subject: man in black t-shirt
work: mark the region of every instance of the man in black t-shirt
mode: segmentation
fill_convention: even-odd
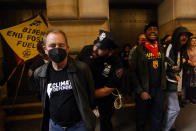
[[[51,61],[47,63],[35,70],[34,74],[33,85],[35,91],[40,92],[42,102],[43,114],[42,131],[62,131],[66,130],[77,131],[94,131],[95,125],[95,117],[91,109],[93,103],[94,95],[94,83],[93,78],[91,72],[89,68],[85,63],[78,61],[74,60],[68,56],[69,51],[69,47],[67,42],[67,38],[64,32],[60,30],[50,30],[43,36],[44,42],[44,48],[45,52],[49,57]]]
[[[147,39],[146,40],[143,44],[138,45],[138,46],[134,52],[131,61],[131,78],[133,85],[136,89],[136,131],[144,131],[145,129],[146,121],[150,114],[151,124],[151,131],[160,131],[161,129],[161,123],[163,112],[163,104],[164,100],[163,89],[165,89],[166,81],[165,75],[164,60],[164,51],[162,47],[158,44],[158,27],[156,23],[151,23],[146,26],[144,31]]]
[[[120,58],[118,55],[114,54],[114,49],[118,47],[117,46],[114,42],[114,41],[111,37],[110,33],[102,30],[100,30],[99,37],[95,40],[94,45],[89,45],[84,47],[77,57],[76,59],[83,61],[89,65],[93,73],[93,75],[95,83],[95,89],[96,104],[98,107],[99,112],[100,116],[100,130],[103,131],[111,131],[113,130],[112,125],[111,118],[114,111],[114,104],[113,106],[114,101],[114,97],[112,94],[113,91],[120,86],[119,81],[123,71],[123,66]]]

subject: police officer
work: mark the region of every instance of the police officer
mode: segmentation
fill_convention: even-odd
[[[114,53],[117,46],[111,36],[109,32],[101,30],[100,29],[99,36],[94,42],[94,45],[88,45],[84,47],[77,57],[80,60],[87,63],[90,67],[93,73],[93,75],[95,83],[95,88],[96,88],[95,92],[96,102],[96,106],[98,106],[98,108],[100,116],[100,130],[103,131],[112,131],[112,125],[111,118],[114,111],[114,104],[113,106],[114,101],[114,97],[112,93],[119,85],[119,80],[122,75],[123,71],[123,66],[120,57],[116,54]]]

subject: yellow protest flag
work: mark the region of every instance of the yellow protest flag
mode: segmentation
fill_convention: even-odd
[[[43,36],[47,30],[47,27],[40,15],[30,20],[15,26],[1,30],[0,31],[0,32],[4,38],[7,43],[11,48],[22,60],[26,61],[38,55],[37,47],[37,43],[43,39]]]

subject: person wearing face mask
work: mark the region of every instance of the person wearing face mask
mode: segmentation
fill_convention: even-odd
[[[131,60],[130,77],[130,81],[132,81],[133,86],[135,89],[136,95],[136,131],[145,131],[146,122],[149,117],[151,121],[150,131],[160,131],[161,129],[163,111],[164,95],[163,91],[165,88],[166,83],[165,74],[164,62],[165,60],[164,54],[164,50],[160,44],[158,42],[158,35],[159,35],[158,31],[158,26],[155,22],[151,22],[145,27],[144,32],[146,37],[146,41],[145,41],[141,44],[139,44],[134,52]]]
[[[139,33],[137,37],[137,42],[135,46],[133,47],[132,48],[129,53],[129,58],[128,59],[130,65],[130,61],[132,57],[133,53],[137,47],[139,45],[145,42],[146,41],[146,37],[144,33]]]
[[[171,42],[166,49],[166,54],[165,52],[166,57],[171,59],[173,62],[173,64],[165,63],[166,69],[167,87],[165,91],[167,105],[166,106],[166,110],[163,123],[163,131],[166,131],[175,130],[177,129],[172,129],[172,125],[173,125],[180,111],[180,109],[178,97],[178,91],[181,87],[182,89],[182,70],[183,64],[182,55],[185,50],[186,50],[187,44],[189,39],[192,34],[187,28],[181,26],[177,28],[176,28],[173,33],[172,36],[172,40]]]
[[[94,85],[93,78],[91,72],[89,68],[85,63],[78,61],[72,59],[69,55],[69,47],[68,43],[67,38],[64,32],[60,30],[49,30],[43,37],[43,45],[45,52],[50,58],[50,62],[47,63],[36,69],[34,73],[34,77],[32,81],[33,90],[39,92],[41,96],[42,104],[43,117],[41,130],[44,131],[94,131],[95,127],[95,117],[91,109],[93,103],[94,95]]]
[[[100,116],[100,130],[103,131],[113,131],[113,129],[111,119],[112,115],[114,111],[114,104],[113,106],[114,100],[114,96],[112,93],[116,88],[120,87],[119,83],[123,72],[123,67],[122,62],[119,56],[120,55],[115,54],[115,50],[117,46],[112,38],[110,33],[106,31],[100,30],[99,35],[99,37],[94,41],[94,45],[88,45],[84,47],[78,55],[76,59],[83,61],[89,65],[93,73],[93,75],[95,83],[95,95],[96,99],[95,100],[95,104],[98,108],[98,109]]]

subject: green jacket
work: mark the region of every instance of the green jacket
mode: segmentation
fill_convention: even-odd
[[[131,70],[130,74],[131,78],[131,82],[135,89],[137,94],[141,94],[143,92],[148,92],[149,94],[149,70],[148,66],[147,59],[144,53],[144,48],[145,48],[143,44],[141,45],[139,45],[134,52],[131,61]],[[166,88],[166,76],[164,60],[165,61],[164,49],[159,45],[158,47],[161,53],[162,60],[161,79],[161,88],[164,89]]]

